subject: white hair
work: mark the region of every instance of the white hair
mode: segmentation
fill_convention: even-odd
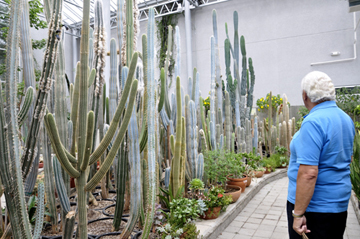
[[[304,90],[307,95],[311,101],[311,102],[316,103],[322,102],[325,101],[334,101],[335,99],[335,88],[333,83],[328,75],[322,72],[318,71],[313,71],[309,73],[302,79],[301,86],[302,90]]]

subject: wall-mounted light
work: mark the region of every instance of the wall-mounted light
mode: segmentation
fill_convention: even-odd
[[[331,56],[339,56],[340,54],[340,52],[336,51],[335,52],[331,52]]]

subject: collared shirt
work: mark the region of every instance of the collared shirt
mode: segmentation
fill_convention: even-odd
[[[294,135],[290,145],[290,150],[291,154],[288,172],[289,181],[288,194],[288,201],[295,204],[296,187],[297,175],[300,164],[318,166],[318,175],[313,196],[306,210],[307,212],[336,213],[346,211],[351,193],[350,169],[351,157],[353,153],[353,143],[355,132],[354,124],[350,117],[338,107],[334,101],[326,101],[315,106],[308,115],[304,117],[300,130]]]

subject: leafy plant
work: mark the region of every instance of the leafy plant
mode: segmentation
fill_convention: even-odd
[[[194,178],[190,183],[189,189],[194,190],[203,190],[204,188],[204,184],[200,179]]]
[[[301,126],[302,122],[304,119],[303,117],[308,114],[309,114],[309,110],[305,107],[303,106],[302,105],[299,109],[298,113],[300,116],[299,120],[296,123],[296,130],[299,130]]]
[[[200,231],[198,230],[197,229],[195,223],[191,222],[185,225],[184,228],[176,229],[174,229],[172,225],[168,224],[167,224],[163,227],[156,227],[158,234],[160,234],[162,239],[178,239],[180,238],[195,239],[199,238]],[[202,235],[201,238],[203,238]]]
[[[222,209],[222,211],[226,210],[227,206],[232,202],[232,197],[230,196],[225,195],[225,191],[222,187],[216,186],[212,186],[208,191],[204,193],[204,201],[207,207],[207,208],[211,209],[215,207],[219,207],[219,205]]]
[[[161,190],[162,194],[157,195],[160,199],[161,203],[165,208],[169,209],[170,207],[170,202],[174,200],[175,199],[180,199],[184,192],[184,187],[180,187],[176,195],[173,195],[171,188],[171,186],[170,185],[168,190],[167,190],[160,187],[160,192]]]
[[[217,150],[213,151],[206,151],[204,158],[204,173],[207,180],[207,185],[213,184],[217,184],[217,182],[221,182],[224,187],[227,179],[226,177],[231,174],[235,177],[243,177],[243,173],[245,172],[245,166],[242,161],[242,154],[236,154],[230,151],[228,152]]]
[[[275,146],[275,152],[281,155],[285,155],[287,151],[287,148],[282,146]]]
[[[353,152],[353,160],[351,164],[350,165],[350,176],[352,184],[352,188],[354,191],[359,201],[360,199],[360,131],[357,131],[355,135],[354,141]]]
[[[360,103],[360,87],[355,87],[351,89],[344,88],[338,89],[337,88],[336,95],[336,102],[339,108],[340,108],[345,112],[351,117],[352,117],[360,115],[360,111],[356,110],[356,109]]]
[[[262,111],[269,108],[269,100],[270,94],[268,93],[265,98],[263,97],[258,99],[256,103],[256,104],[258,107],[258,111]],[[273,95],[271,101],[272,99],[272,108],[276,110],[278,106],[279,106],[283,103],[283,99],[281,98],[280,94],[276,95]],[[290,104],[288,101],[288,105],[290,106]]]
[[[185,226],[186,223],[190,220],[194,220],[198,218],[200,214],[200,210],[199,209],[197,200],[185,198],[180,198],[178,199],[174,199],[170,204],[170,211],[167,215],[167,222],[171,224],[172,225],[176,225],[177,228],[181,228]]]

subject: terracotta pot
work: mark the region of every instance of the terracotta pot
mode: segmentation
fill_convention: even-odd
[[[264,172],[265,171],[255,171],[255,177],[257,178],[261,178],[263,176]]]
[[[226,188],[238,189],[237,190],[239,191],[226,193],[224,194],[228,196],[231,195],[232,197],[232,201],[233,199],[232,203],[234,203],[238,200],[240,196],[242,191],[241,187],[233,185],[227,185]]]
[[[249,178],[245,175],[244,174],[243,178],[233,178],[229,176],[233,176],[233,174],[230,174],[225,177],[230,181],[241,182],[242,182],[248,179]]]
[[[39,163],[39,168],[43,168],[43,163]]]
[[[215,219],[219,216],[221,208],[221,206],[218,207],[210,208],[205,212],[204,213],[205,215],[204,216],[200,216],[201,218],[206,220]]]
[[[230,181],[225,182],[229,185],[236,186],[237,186],[241,188],[241,192],[244,192],[246,187],[246,183],[248,182],[242,182]]]
[[[248,176],[246,187],[249,187],[251,183],[252,179],[252,178]]]
[[[270,174],[272,172],[271,169],[266,167],[266,169],[264,173],[266,174]]]

